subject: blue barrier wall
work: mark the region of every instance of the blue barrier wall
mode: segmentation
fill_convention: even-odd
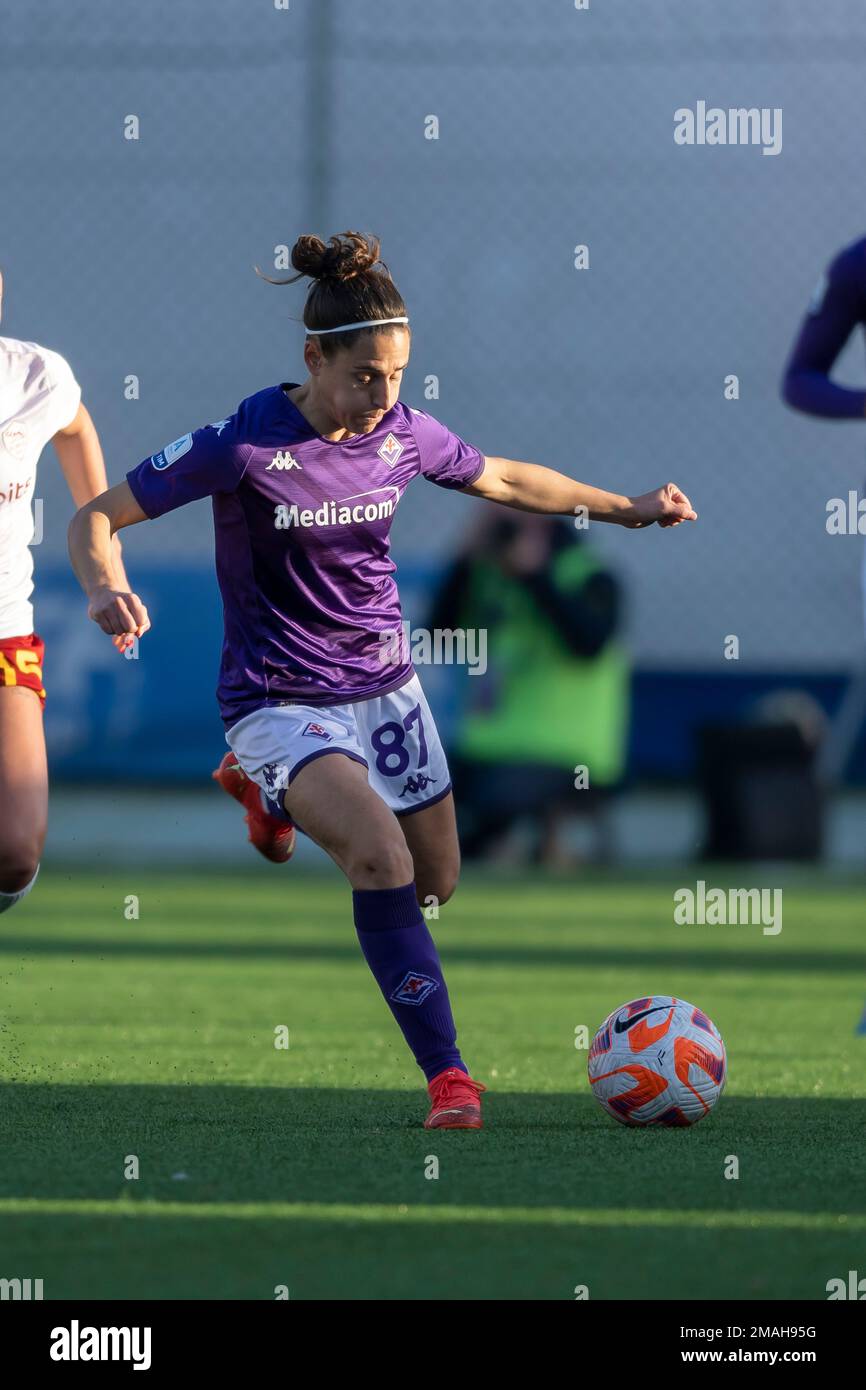
[[[214,694],[222,639],[221,601],[213,573],[196,566],[149,569],[135,565],[136,585],[147,604],[154,628],[140,642],[136,659],[122,658],[86,615],[84,600],[67,568],[40,567],[37,591],[37,629],[46,641],[46,731],[53,778],[61,780],[192,783],[206,779],[226,748]],[[702,723],[746,720],[762,695],[793,688],[809,692],[831,715],[837,707],[848,678],[843,674],[817,676],[779,672],[660,672],[635,670],[629,772],[630,779],[680,782],[694,773],[696,731]],[[472,679],[453,667],[421,666],[419,672],[446,743],[454,721],[461,679]],[[405,616],[413,626],[424,624],[428,599],[439,573],[435,566],[417,564],[398,570]],[[861,737],[848,770],[848,781],[866,782],[866,745]]]

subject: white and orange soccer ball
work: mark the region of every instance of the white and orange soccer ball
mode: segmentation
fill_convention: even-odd
[[[717,1028],[701,1010],[683,1000],[668,996],[652,996],[631,1001],[610,1014],[597,1031],[588,1054],[589,1081],[595,1098],[616,1120],[628,1125],[690,1126],[708,1114],[717,1102],[725,1085],[727,1065],[725,1045]]]

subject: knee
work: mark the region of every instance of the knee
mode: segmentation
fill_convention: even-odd
[[[345,870],[353,889],[384,889],[404,886],[413,880],[413,865],[411,856],[397,828],[395,833],[373,836],[354,847],[346,857]]]
[[[416,879],[417,897],[420,907],[441,906],[453,896],[459,880],[459,864],[439,868],[430,875],[422,875]]]
[[[31,882],[39,865],[42,849],[42,836],[16,838],[6,837],[0,847],[0,892],[9,893],[18,893]]]

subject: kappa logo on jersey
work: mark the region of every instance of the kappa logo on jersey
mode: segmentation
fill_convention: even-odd
[[[174,441],[152,457],[151,462],[154,468],[159,471],[166,469],[177,459],[187,453],[192,448],[192,433],[188,434]]]
[[[290,451],[286,450],[280,450],[273,458],[271,463],[267,465],[265,471],[271,471],[272,469],[283,470],[288,470],[295,468],[302,470],[302,466],[298,460],[294,458]]]
[[[208,427],[216,430],[218,437],[231,421],[231,417],[226,418],[215,422],[211,422]]]
[[[23,459],[26,448],[28,437],[26,426],[21,421],[13,421],[6,428],[1,436],[3,445],[9,454],[19,462]]]
[[[326,741],[332,741],[332,734],[320,724],[312,721],[307,723],[301,735],[320,738]]]
[[[389,466],[393,468],[404,450],[402,446],[392,433],[389,432],[384,442],[376,452]]]

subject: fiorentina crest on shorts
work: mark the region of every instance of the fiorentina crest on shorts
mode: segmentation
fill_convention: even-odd
[[[389,467],[393,468],[403,451],[403,447],[390,431],[384,442],[377,451],[377,454],[387,463]]]
[[[318,737],[326,741],[332,741],[332,734],[320,724],[312,721],[307,723],[302,733],[302,736]]]
[[[420,1005],[433,991],[439,987],[439,982],[424,974],[417,972],[408,972],[398,987],[390,997],[391,1001],[415,1005]]]

